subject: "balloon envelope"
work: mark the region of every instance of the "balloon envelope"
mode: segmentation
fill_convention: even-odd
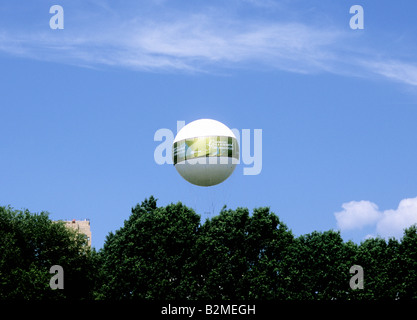
[[[239,160],[239,147],[237,139],[231,130],[225,125],[218,121],[210,119],[201,119],[192,122],[182,128],[178,133],[174,140],[172,152],[174,165],[176,169],[184,179],[193,184],[200,186],[210,186],[218,184],[227,179],[233,172]]]

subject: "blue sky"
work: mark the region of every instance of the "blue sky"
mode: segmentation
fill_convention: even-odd
[[[417,12],[417,3],[410,1],[393,4],[386,0],[360,3],[345,0],[296,1],[251,0],[207,1],[44,1],[4,1],[0,7],[0,203],[19,209],[26,208],[33,212],[49,211],[52,219],[90,219],[93,235],[93,246],[100,249],[108,232],[117,230],[129,216],[131,208],[151,195],[159,199],[159,206],[179,201],[194,208],[204,218],[217,214],[225,203],[230,208],[269,206],[296,235],[332,229],[340,230],[345,240],[361,241],[369,236],[400,237],[403,228],[417,222],[417,24],[413,12]],[[181,178],[172,165],[156,165],[153,151],[161,143],[153,140],[157,129],[168,128],[175,132],[178,120],[189,122],[201,118],[212,118],[238,129],[263,129],[262,173],[254,176],[243,175],[244,164],[240,164],[230,178],[222,184],[209,188],[193,186]],[[361,3],[364,10],[364,30],[353,30],[349,28],[350,6]],[[51,30],[49,8],[56,3],[64,8],[64,30]]]

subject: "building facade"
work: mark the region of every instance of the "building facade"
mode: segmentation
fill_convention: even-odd
[[[82,220],[78,220],[72,219],[74,220],[67,221],[63,221],[67,227],[71,228],[78,231],[80,233],[85,235],[87,239],[88,244],[91,248],[91,235],[90,222],[88,219]]]

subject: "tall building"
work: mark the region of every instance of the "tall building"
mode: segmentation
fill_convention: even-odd
[[[74,220],[67,221],[63,221],[67,227],[72,228],[85,235],[87,239],[88,244],[91,248],[91,235],[90,222],[88,219],[82,220],[78,220],[72,219]]]

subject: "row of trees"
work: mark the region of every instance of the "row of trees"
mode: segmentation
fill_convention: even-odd
[[[59,223],[52,222],[46,213],[32,214],[28,211],[16,211],[9,207],[0,207],[0,299],[98,299],[102,300],[137,299],[219,299],[348,300],[417,299],[417,228],[413,226],[406,230],[401,240],[368,239],[360,244],[343,241],[339,233],[334,231],[316,232],[296,237],[278,217],[267,208],[257,208],[250,214],[247,208],[229,209],[223,208],[218,215],[202,223],[199,215],[181,203],[158,207],[155,199],[151,197],[132,209],[132,213],[122,228],[108,235],[102,249],[98,252],[88,247],[83,237]],[[49,268],[53,265],[61,265],[65,273],[65,286],[63,290],[52,290],[49,285],[50,277]],[[364,288],[353,290],[349,284],[353,275],[349,271],[353,265],[360,265],[364,271]]]

